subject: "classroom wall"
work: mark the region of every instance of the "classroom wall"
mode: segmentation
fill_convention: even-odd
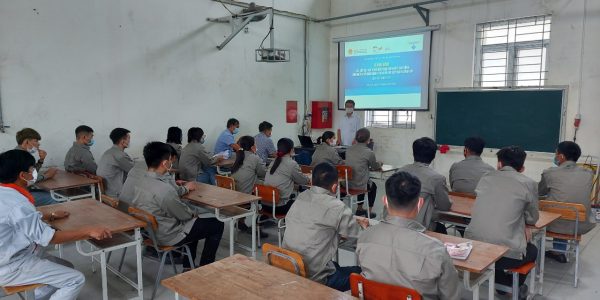
[[[299,116],[303,115],[304,79],[304,21],[280,16],[275,17],[275,47],[291,49],[291,63],[256,63],[253,54],[268,30],[269,19],[248,25],[248,33],[241,32],[221,52],[215,48],[231,33],[230,25],[209,23],[205,18],[227,16],[228,12],[217,2],[206,0],[130,0],[64,0],[46,1],[22,0],[16,1],[0,0],[0,93],[5,124],[12,127],[0,135],[0,151],[15,147],[15,133],[23,127],[33,127],[42,134],[42,147],[48,151],[47,165],[63,165],[64,155],[72,143],[76,125],[87,124],[95,129],[96,145],[91,148],[97,160],[111,144],[107,134],[116,126],[132,130],[131,148],[127,151],[139,158],[146,141],[165,140],[167,127],[177,125],[186,131],[191,126],[201,126],[207,133],[207,144],[211,151],[218,134],[224,129],[227,118],[236,117],[241,121],[240,134],[256,135],[259,122],[267,120],[275,124],[273,139],[294,135],[299,131],[300,124],[285,124],[285,100],[299,100]],[[329,27],[312,23],[309,28],[309,99],[328,98],[328,83]],[[319,17],[329,16],[329,1],[307,0],[303,1],[275,1],[276,8]],[[256,3],[270,6],[272,1],[264,0]],[[242,8],[229,6],[238,13]]]
[[[411,144],[414,139],[424,136],[434,137],[435,88],[472,87],[475,35],[476,23],[529,16],[553,14],[550,47],[548,55],[548,85],[569,85],[565,138],[573,140],[573,120],[580,107],[583,119],[576,140],[582,147],[584,153],[600,156],[600,140],[597,133],[600,128],[600,102],[598,98],[600,91],[600,58],[597,54],[600,44],[600,1],[587,0],[453,0],[443,4],[434,4],[426,7],[431,8],[430,24],[441,24],[441,30],[434,32],[431,57],[430,98],[430,111],[417,113],[415,129],[387,129],[375,128],[371,130],[376,143],[375,151],[378,158],[389,164],[400,165],[412,162]],[[349,19],[332,23],[331,38],[373,33],[425,26],[415,10],[407,9]],[[332,0],[331,15],[335,16],[403,4],[407,1],[387,0]],[[541,171],[551,165],[552,155],[529,152],[525,174],[539,181]],[[450,165],[462,158],[462,148],[456,148],[449,153],[437,156],[434,166],[440,172],[447,175]],[[332,43],[330,49],[330,95],[333,100],[337,94],[337,45]],[[494,152],[483,154],[484,160],[495,166],[496,162]],[[585,38],[582,38],[582,29],[585,22]]]

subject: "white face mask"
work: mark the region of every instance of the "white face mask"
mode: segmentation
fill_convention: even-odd
[[[336,139],[332,139],[330,143],[329,144],[329,145],[334,146],[336,145],[337,141]]]
[[[38,174],[36,169],[34,169],[32,173],[32,179],[28,180],[26,180],[27,182],[27,186],[31,186],[35,184],[37,180]]]
[[[199,142],[202,144],[204,144],[206,137],[206,135],[203,135],[203,136]]]
[[[354,110],[353,108],[347,108],[345,109],[346,113],[347,114],[352,114]]]

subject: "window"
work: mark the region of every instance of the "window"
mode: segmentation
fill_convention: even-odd
[[[526,86],[543,86],[547,78],[547,69],[546,65],[547,51],[550,39],[551,16],[547,15],[478,24],[476,31],[476,42],[474,80],[473,85],[477,87],[503,87]]]
[[[394,128],[398,128],[415,129],[415,119],[416,111],[365,111],[365,127],[373,127]]]

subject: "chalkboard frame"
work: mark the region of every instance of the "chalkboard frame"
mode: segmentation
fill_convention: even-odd
[[[475,92],[496,91],[500,92],[505,91],[562,91],[560,124],[559,135],[559,141],[563,141],[565,138],[566,125],[565,127],[566,118],[568,95],[568,86],[564,85],[552,85],[554,86],[534,87],[516,87],[510,88],[470,87],[439,88],[435,88],[435,113],[432,115],[433,119],[433,135],[437,140],[437,124],[438,102],[438,94],[441,92]],[[533,151],[525,149],[529,152],[550,153],[550,152]],[[453,146],[458,146],[462,147],[464,145],[450,145]],[[497,148],[487,148],[490,149],[497,150]]]

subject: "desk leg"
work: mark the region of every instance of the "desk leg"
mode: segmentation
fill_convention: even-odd
[[[252,219],[252,256],[255,260],[256,259],[257,253],[257,235],[256,237],[257,231],[256,224],[257,220],[258,202],[256,201],[251,203],[251,209],[253,210]]]
[[[179,300],[180,298],[179,299],[179,295],[176,291],[175,294],[175,300]]]
[[[96,189],[96,184],[92,184],[91,186],[90,184],[90,188],[91,198],[97,200],[101,201],[101,197],[96,198],[96,194],[95,187]],[[99,185],[98,186],[99,188]]]
[[[488,280],[489,289],[488,290],[488,299],[493,300],[495,291],[494,292],[495,286],[495,263],[490,266],[491,274]]]
[[[539,294],[542,295],[543,287],[544,276],[545,260],[545,254],[546,232],[546,228],[544,227],[541,232],[541,236],[540,247],[539,251],[538,256],[540,262],[539,275]]]
[[[140,300],[143,300],[143,290],[142,269],[142,238],[140,228],[136,228],[135,231],[136,248],[137,270],[137,284],[138,296]]]
[[[107,273],[106,252],[102,251],[100,255],[101,259],[101,266],[102,286],[102,290],[103,300],[108,300],[108,296],[107,277]]]

